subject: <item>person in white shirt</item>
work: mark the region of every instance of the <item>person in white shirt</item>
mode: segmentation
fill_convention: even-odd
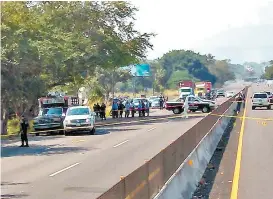
[[[183,109],[184,107],[183,116],[184,117],[187,119],[188,117],[189,101],[189,99],[188,101],[189,97],[188,95],[184,101],[184,104]]]

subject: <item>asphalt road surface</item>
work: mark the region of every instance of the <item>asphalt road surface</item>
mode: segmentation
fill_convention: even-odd
[[[238,190],[234,188],[233,192],[237,192],[238,196],[231,199],[273,199],[273,181],[272,183],[273,175],[273,121],[266,121],[258,118],[269,118],[273,119],[273,105],[271,110],[262,109],[252,110],[251,107],[251,100],[250,98],[254,92],[266,91],[268,90],[273,92],[273,87],[269,88],[263,84],[258,85],[254,84],[249,91],[249,102],[247,103],[245,125],[243,129],[242,146],[242,152],[240,166],[241,167],[234,171],[237,172],[237,179],[239,176],[239,186]]]
[[[145,123],[136,123],[119,125],[114,127],[102,127],[98,129],[96,135],[92,136],[51,136],[31,137],[30,144],[30,148],[19,148],[20,142],[10,142],[7,140],[1,144],[2,151],[1,155],[2,171],[1,198],[12,198],[51,199],[55,198],[62,199],[86,198],[90,199],[95,198],[107,190],[119,180],[121,176],[126,176],[143,164],[146,160],[150,159],[202,119],[202,117],[191,117],[187,119],[178,118],[174,120],[168,119],[148,122],[148,118]],[[226,99],[222,98],[218,103],[221,103]],[[242,89],[241,85],[239,85],[237,90]]]

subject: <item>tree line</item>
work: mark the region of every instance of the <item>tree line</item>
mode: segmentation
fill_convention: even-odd
[[[37,97],[42,95],[49,90],[59,86],[67,86],[71,89],[77,90],[86,81],[89,83],[96,82],[96,78],[103,81],[103,75],[113,74],[118,72],[120,66],[124,66],[134,63],[138,63],[145,57],[147,49],[152,48],[150,39],[156,35],[152,33],[141,33],[134,28],[135,14],[138,9],[129,3],[121,1],[113,2],[97,2],[93,1],[77,2],[46,2],[1,2],[2,9],[1,16],[1,36],[2,48],[1,52],[2,62],[1,72],[2,84],[1,110],[2,128],[2,132],[5,132],[7,119],[10,112],[17,112],[21,113],[30,108],[31,105],[37,103]],[[122,75],[117,79],[112,75],[112,83],[118,81]]]

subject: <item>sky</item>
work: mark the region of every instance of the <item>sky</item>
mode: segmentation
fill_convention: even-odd
[[[219,59],[230,59],[234,63],[242,63],[246,61],[261,62],[273,59],[273,0],[167,0],[134,0],[130,2],[135,5],[139,10],[136,15],[136,28],[142,32],[153,32],[158,35],[151,41],[154,46],[153,50],[147,51],[148,59],[155,59],[161,56],[171,50],[178,49],[193,50],[205,54],[211,53]]]

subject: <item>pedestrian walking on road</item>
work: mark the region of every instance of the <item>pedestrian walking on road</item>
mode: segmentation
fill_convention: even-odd
[[[187,96],[184,102],[183,109],[184,107],[183,116],[184,117],[187,119],[188,119],[188,115],[189,103],[189,99],[188,101],[189,97],[190,96]]]
[[[29,125],[28,121],[27,120],[23,114],[20,122],[21,141],[22,143],[20,147],[29,147],[28,142],[27,132]]]

